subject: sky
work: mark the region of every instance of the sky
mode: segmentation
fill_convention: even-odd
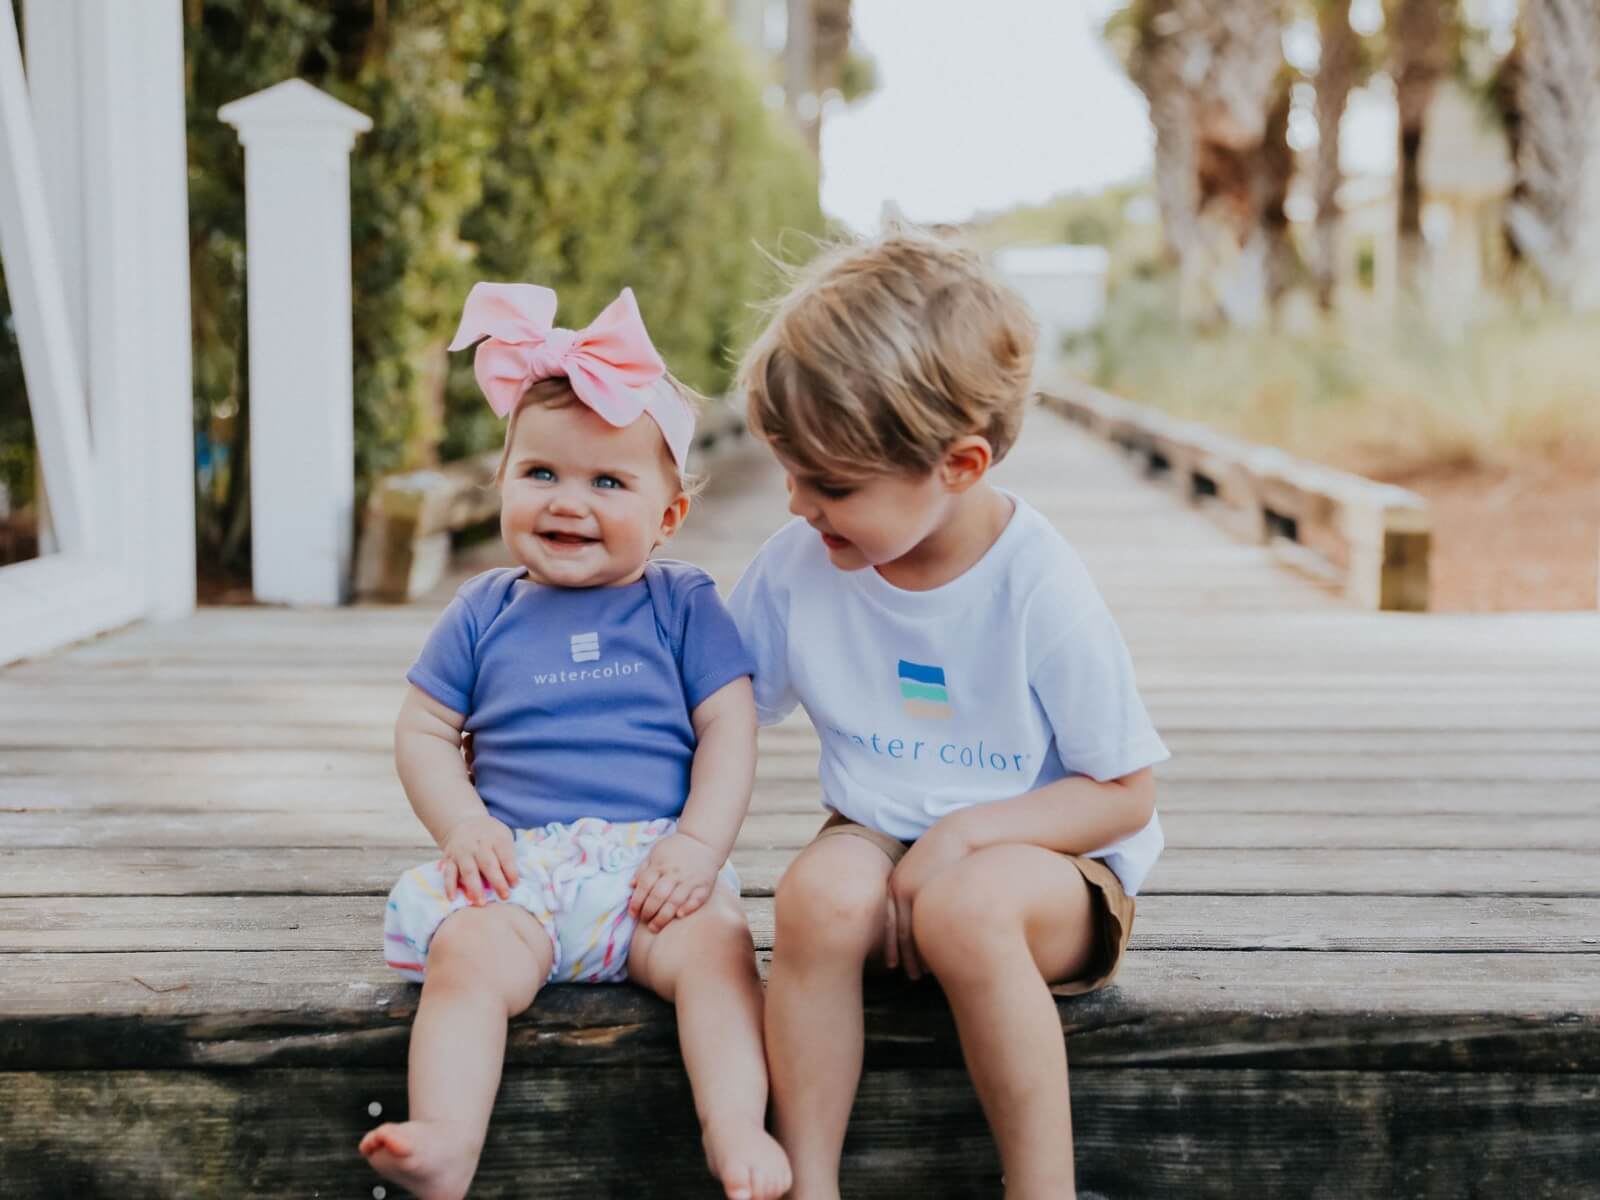
[[[853,0],[854,41],[877,62],[877,90],[863,100],[825,115],[822,136],[822,202],[826,211],[864,233],[876,229],[886,199],[916,222],[957,221],[1074,191],[1096,191],[1149,174],[1154,140],[1144,101],[1104,43],[1099,27],[1121,0]],[[1341,135],[1341,161],[1347,173],[1384,174],[1394,170],[1396,135],[1392,99],[1381,81],[1352,95]],[[1487,31],[1498,53],[1509,48],[1517,0],[1464,0],[1469,22]],[[1315,70],[1315,27],[1290,29],[1284,50],[1305,69]],[[1315,144],[1315,121],[1308,103],[1299,103],[1290,126],[1290,143],[1302,150]],[[1351,23],[1365,35],[1383,21],[1382,0],[1354,0]]]
[[[853,0],[854,40],[876,60],[878,90],[857,104],[826,115],[822,140],[822,202],[826,211],[865,233],[876,228],[884,200],[893,199],[914,222],[954,221],[1071,191],[1093,191],[1149,173],[1153,137],[1143,100],[1100,39],[1099,24],[1110,4],[1099,0]]]

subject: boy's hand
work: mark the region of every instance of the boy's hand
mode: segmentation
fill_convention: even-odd
[[[915,841],[890,875],[885,918],[885,961],[890,968],[902,967],[911,979],[919,979],[924,972],[914,940],[911,915],[915,898],[924,886],[945,869],[970,853],[973,847],[947,817],[933,826],[921,837]]]
[[[452,827],[443,842],[442,868],[446,899],[453,899],[458,891],[464,892],[474,906],[483,903],[485,882],[499,898],[506,899],[518,880],[514,859],[515,836],[509,827],[485,812],[465,818]]]
[[[658,932],[676,918],[688,916],[702,906],[711,893],[722,865],[714,851],[695,837],[679,831],[657,842],[636,877],[629,905],[630,913],[653,932]]]

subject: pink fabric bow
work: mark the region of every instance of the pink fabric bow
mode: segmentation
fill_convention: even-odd
[[[665,379],[666,367],[650,341],[631,288],[626,288],[588,327],[574,331],[553,326],[557,301],[555,291],[538,285],[478,283],[472,287],[450,351],[462,350],[480,340],[474,362],[476,377],[494,413],[504,418],[534,381],[564,375],[580,400],[614,426],[625,427],[647,412],[660,428],[681,471],[684,467],[694,428],[694,414],[680,394]]]

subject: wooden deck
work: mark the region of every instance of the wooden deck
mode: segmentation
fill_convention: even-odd
[[[1038,412],[1002,476],[1056,520],[1085,555],[1131,640],[1147,700],[1176,757],[1158,771],[1169,847],[1141,900],[1133,954],[1114,990],[1060,1005],[1071,1056],[1080,1184],[1118,1200],[1136,1197],[1600,1197],[1600,615],[1456,617],[1362,614],[1138,480],[1114,453]],[[381,898],[400,869],[429,851],[393,776],[389,743],[404,672],[438,604],[334,611],[206,610],[179,625],[145,626],[0,673],[0,1195],[11,1196],[375,1196],[354,1142],[376,1115],[404,1112],[404,1049],[417,994],[381,964]],[[666,1007],[631,988],[553,989],[514,1027],[505,1087],[475,1196],[709,1196]],[[869,990],[869,1066],[848,1151],[847,1195],[997,1196],[996,1165],[937,990],[882,981]],[[771,888],[818,821],[814,736],[801,718],[764,734],[757,800],[736,854],[759,944],[771,944]],[[784,513],[778,481],[756,451],[726,465],[673,551],[707,565],[727,586]]]

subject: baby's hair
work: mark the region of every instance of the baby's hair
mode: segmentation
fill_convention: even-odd
[[[495,476],[496,485],[503,485],[508,467],[518,417],[528,407],[537,406],[549,409],[558,409],[582,403],[565,376],[554,376],[539,380],[530,385],[517,402],[508,417],[502,454]],[[662,463],[669,480],[675,482],[679,490],[693,497],[704,485],[703,478],[680,471],[663,436],[661,444]],[[695,413],[701,412],[704,400],[701,395],[669,374],[665,378]]]
[[[858,482],[886,474],[929,472],[954,440],[976,433],[988,440],[996,463],[1010,450],[1020,426],[1032,372],[1036,327],[1021,299],[995,277],[976,252],[914,230],[896,227],[877,239],[831,246],[796,274],[793,289],[779,302],[770,323],[744,357],[738,384],[747,395],[748,424],[779,456],[805,472],[844,482]]]

